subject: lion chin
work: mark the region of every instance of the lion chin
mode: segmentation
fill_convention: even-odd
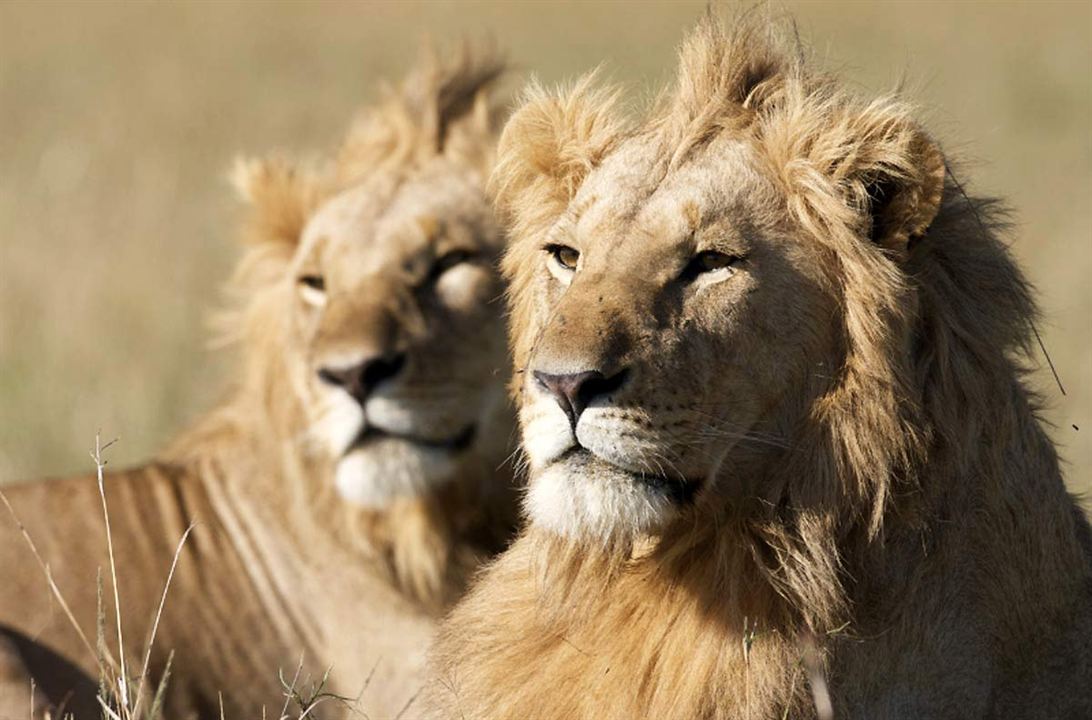
[[[458,434],[444,440],[425,440],[393,435],[371,428],[361,433],[361,437],[338,460],[335,471],[335,487],[342,498],[361,507],[372,509],[383,509],[399,498],[418,497],[454,480],[459,474],[461,455],[470,448],[475,427],[469,426]]]
[[[697,483],[638,472],[614,465],[583,449],[575,449],[537,474],[528,489],[525,505],[529,518],[539,527],[568,538],[591,541],[604,545],[620,540],[633,540],[643,535],[657,532],[668,525],[691,502],[698,487]]]

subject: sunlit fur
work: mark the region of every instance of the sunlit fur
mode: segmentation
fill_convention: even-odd
[[[427,58],[405,83],[363,114],[335,160],[307,167],[281,159],[240,162],[233,179],[249,204],[244,229],[246,252],[232,283],[233,309],[221,318],[221,332],[241,345],[242,366],[229,397],[155,460],[137,469],[109,474],[106,480],[120,583],[130,675],[136,675],[175,545],[190,521],[197,524],[178,563],[151,658],[151,683],[163,674],[168,654],[174,652],[163,717],[276,717],[284,699],[279,673],[289,681],[303,656],[298,688],[304,694],[329,669],[325,692],[360,699],[352,708],[375,717],[394,717],[421,688],[424,655],[437,616],[462,589],[471,571],[505,542],[515,512],[503,463],[511,430],[504,399],[505,353],[499,279],[493,265],[501,242],[483,187],[493,155],[495,109],[487,95],[503,64],[489,53],[463,51],[442,63]],[[79,717],[97,717],[95,652],[86,650],[50,597],[43,574],[7,513],[0,512],[0,715],[25,718],[33,676],[40,710],[63,699]],[[98,604],[96,570],[106,565],[105,536],[95,478],[81,477],[4,488],[84,630],[94,643]],[[318,382],[316,369],[387,349],[406,351],[405,369],[367,398],[367,422],[407,436],[440,439],[475,423],[474,439],[458,451],[417,446],[413,441],[386,436],[346,451],[365,423],[361,407],[342,390]],[[444,243],[458,243],[472,255],[427,283],[421,280]],[[47,648],[81,668],[85,678],[62,673]],[[324,294],[299,283],[301,273],[325,276]],[[330,701],[321,707],[322,718],[349,714],[348,705]]]
[[[726,28],[712,16],[703,20],[682,46],[677,81],[642,120],[630,122],[618,113],[619,93],[588,77],[555,92],[533,84],[503,133],[492,183],[512,240],[503,266],[509,279],[514,382],[529,469],[528,528],[485,573],[444,624],[435,652],[430,704],[439,718],[808,718],[816,715],[811,678],[825,675],[836,718],[1080,717],[1092,709],[1092,543],[1087,522],[1064,489],[1054,448],[1041,427],[1023,367],[1035,312],[1028,285],[999,238],[1002,217],[994,203],[965,196],[939,150],[898,97],[859,100],[810,64],[794,35],[758,12]],[[534,371],[614,373],[630,372],[614,391],[593,401],[570,432],[565,415],[534,380]],[[730,273],[690,280],[683,268],[705,245],[740,258]],[[548,264],[552,243],[580,251],[580,262],[566,284]],[[671,502],[651,477],[694,491],[693,502]]]

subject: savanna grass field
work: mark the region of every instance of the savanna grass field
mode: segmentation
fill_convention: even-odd
[[[275,151],[302,156],[332,149],[358,106],[375,97],[379,82],[401,76],[426,36],[442,46],[461,37],[494,39],[518,68],[506,85],[514,94],[530,73],[556,84],[601,64],[608,75],[651,97],[670,74],[676,43],[704,10],[705,2],[191,2],[187,3],[3,2],[0,14],[0,482],[93,470],[87,454],[97,431],[120,438],[109,459],[118,466],[146,458],[223,393],[230,357],[212,347],[207,321],[238,253],[234,229],[240,209],[225,176],[234,157]],[[1092,50],[1092,5],[1080,2],[791,2],[778,6],[796,18],[801,36],[819,58],[867,91],[903,85],[948,153],[960,159],[959,178],[973,192],[1003,197],[1013,210],[1012,246],[1039,291],[1042,314],[1039,331],[1059,376],[1064,395],[1040,352],[1034,357],[1036,381],[1074,492],[1092,492]]]

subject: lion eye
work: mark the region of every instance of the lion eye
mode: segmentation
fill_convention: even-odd
[[[301,296],[306,303],[313,305],[321,305],[325,303],[325,280],[322,275],[310,274],[306,274],[298,277],[298,284]]]
[[[555,261],[562,269],[570,271],[575,270],[580,256],[580,252],[571,247],[563,245],[549,245],[546,249],[551,255]]]
[[[299,278],[300,284],[306,287],[319,292],[325,292],[325,281],[323,276],[319,275],[304,275]]]
[[[682,276],[685,280],[693,280],[703,274],[732,269],[742,258],[717,251],[702,251],[693,257],[683,271]]]
[[[446,252],[434,262],[430,271],[430,279],[435,280],[449,270],[463,263],[473,260],[475,257],[475,253],[469,250],[463,249],[457,249]]]

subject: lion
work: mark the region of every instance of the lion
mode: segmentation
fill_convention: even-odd
[[[436,717],[480,719],[1073,718],[1092,715],[1092,532],[1063,483],[1057,458],[1024,377],[1035,311],[1029,287],[999,236],[1003,217],[994,202],[965,196],[939,146],[898,97],[859,100],[808,60],[791,33],[746,15],[731,25],[710,15],[684,41],[675,86],[638,122],[620,113],[621,93],[589,76],[554,92],[532,84],[502,133],[491,188],[511,241],[502,265],[509,282],[513,381],[529,483],[523,505],[527,526],[453,610],[434,644],[429,702]]]
[[[507,356],[497,262],[504,243],[484,188],[493,159],[499,112],[490,92],[505,65],[496,52],[466,49],[441,63],[431,57],[355,123],[335,160],[297,164],[280,157],[239,162],[233,179],[250,207],[243,232],[247,249],[231,285],[238,300],[221,327],[243,345],[241,373],[230,396],[148,465],[107,475],[104,484],[117,568],[125,646],[114,658],[135,680],[177,542],[191,523],[195,526],[177,561],[148,665],[153,680],[169,670],[163,717],[215,717],[276,717],[285,699],[278,671],[288,683],[296,675],[301,696],[332,667],[321,693],[360,700],[351,710],[388,718],[405,710],[422,685],[425,652],[439,614],[457,597],[475,566],[504,546],[516,517],[509,470],[503,467],[513,421],[505,392]],[[103,512],[96,478],[87,476],[4,488],[4,494],[46,563],[83,636],[65,618],[15,522],[0,521],[0,688],[4,713],[24,718],[33,678],[39,709],[51,703],[84,718],[102,716],[96,700],[97,567],[108,568]],[[109,572],[106,568],[106,638],[114,638]],[[329,701],[317,712],[341,715],[341,704]]]

